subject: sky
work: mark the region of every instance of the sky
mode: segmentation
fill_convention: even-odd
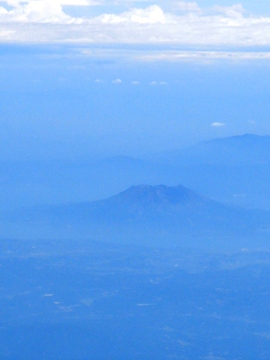
[[[140,157],[148,153],[175,149],[212,138],[250,133],[262,135],[269,134],[270,50],[270,2],[243,1],[239,3],[215,0],[191,2],[177,1],[135,1],[41,0],[23,1],[11,0],[0,2],[0,160],[22,160],[63,158],[102,157],[122,154]]]

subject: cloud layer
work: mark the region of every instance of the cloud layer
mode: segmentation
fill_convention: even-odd
[[[207,9],[201,8],[194,2],[176,1],[169,11],[165,11],[158,5],[153,5],[142,8],[132,7],[119,14],[104,13],[97,16],[79,17],[71,16],[65,12],[65,6],[81,6],[90,7],[100,4],[96,1],[82,0],[33,0],[29,1],[7,0],[0,8],[0,42],[47,43],[55,42],[74,43],[160,44],[198,45],[211,46],[221,45],[262,46],[270,45],[270,17],[260,17],[247,13],[240,4],[229,7],[217,6]]]

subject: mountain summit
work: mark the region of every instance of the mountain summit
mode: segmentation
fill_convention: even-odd
[[[114,196],[107,200],[120,204],[126,205],[130,205],[135,204],[145,206],[153,206],[184,205],[189,203],[193,203],[198,202],[207,201],[205,198],[188,189],[181,185],[173,187],[170,187],[163,185],[152,186],[148,185],[142,185],[138,186],[133,186],[122,192]]]

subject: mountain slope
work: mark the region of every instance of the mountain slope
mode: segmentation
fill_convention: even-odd
[[[26,238],[32,237],[45,238],[86,238],[110,242],[127,243],[156,246],[168,246],[231,247],[235,245],[243,246],[253,244],[256,248],[256,241],[266,238],[265,231],[270,223],[270,215],[266,212],[250,211],[226,206],[197,194],[182,186],[168,187],[163,185],[155,186],[133,186],[127,190],[105,200],[60,206],[52,206],[33,208],[26,211],[13,213],[7,218],[2,217],[2,236]],[[19,229],[19,234],[12,233],[13,229]]]

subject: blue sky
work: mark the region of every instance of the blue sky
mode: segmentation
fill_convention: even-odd
[[[149,152],[173,149],[216,137],[235,135],[246,133],[269,134],[269,112],[270,5],[256,5],[249,0],[236,5],[232,2],[204,1],[199,2],[167,1],[152,2],[144,1],[89,1],[85,0],[47,1],[36,0],[25,2],[12,0],[0,3],[0,72],[1,110],[0,135],[1,159],[70,158],[123,154],[139,156]]]

